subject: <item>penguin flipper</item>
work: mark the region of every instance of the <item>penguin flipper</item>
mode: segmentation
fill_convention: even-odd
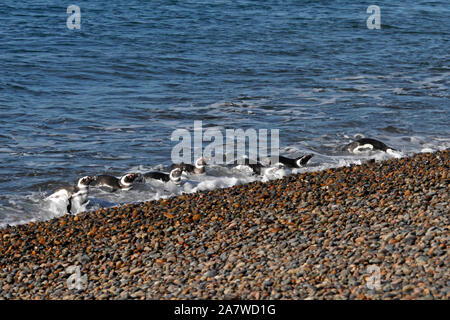
[[[71,210],[72,206],[71,202],[72,198],[69,198],[68,201],[67,210],[68,214],[72,214]]]

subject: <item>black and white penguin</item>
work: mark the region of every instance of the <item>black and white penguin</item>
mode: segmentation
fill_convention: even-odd
[[[278,156],[278,161],[276,161],[276,158],[269,157],[262,160],[254,161],[251,162],[249,158],[244,158],[244,162],[236,167],[245,166],[251,169],[254,174],[259,175],[263,174],[265,172],[268,172],[263,169],[271,166],[280,164],[285,167],[290,168],[300,168],[304,167],[307,163],[313,156],[313,154],[309,154],[293,159],[282,156]],[[276,167],[269,170],[269,171],[273,171]]]
[[[230,167],[238,169],[238,170],[242,168],[242,167],[246,167],[250,169],[253,173],[257,175],[261,175],[262,174],[262,170],[264,167],[264,166],[261,162],[257,161],[250,161],[250,159],[246,157],[245,158],[236,164],[237,163],[231,164],[229,164],[228,167]]]
[[[171,173],[165,173],[156,171],[148,172],[143,175],[145,179],[152,179],[159,180],[164,182],[168,182],[171,181],[176,184],[179,184],[181,181],[182,169],[178,168],[174,168],[174,169],[169,172]]]
[[[198,159],[197,159],[194,165],[188,164],[182,162],[178,164],[174,164],[170,167],[170,171],[176,168],[180,168],[183,172],[194,174],[204,174],[207,163],[205,159],[202,157]]]
[[[137,173],[130,173],[121,177],[120,179],[113,176],[107,175],[98,175],[91,185],[97,187],[106,187],[110,192],[114,192],[118,190],[129,190],[133,187],[133,183],[139,179],[141,175]]]
[[[89,185],[97,178],[94,176],[86,176],[79,179],[76,186],[64,186],[57,189],[47,198],[50,199],[65,199],[68,203],[67,208],[67,212],[71,214],[72,207],[76,204],[80,206],[86,202],[88,195],[89,189]]]
[[[378,151],[391,152],[396,150],[387,146],[387,145],[380,141],[374,139],[368,138],[363,138],[355,141],[344,146],[344,150],[356,154],[366,153],[372,151]]]
[[[313,154],[307,154],[309,155],[304,155],[293,159],[283,156],[278,156],[278,163],[282,164],[284,167],[291,168],[300,168],[304,167],[313,156]],[[273,165],[277,164],[275,160],[275,157],[274,159],[270,158],[270,164]]]

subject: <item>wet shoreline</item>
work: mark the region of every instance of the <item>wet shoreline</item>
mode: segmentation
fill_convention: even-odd
[[[448,183],[449,151],[415,155],[411,157],[295,175],[268,182],[255,182],[230,188],[199,192],[166,199],[111,208],[0,229],[0,298],[43,299],[252,299],[450,299],[448,263],[449,207]],[[79,289],[69,289],[67,281],[77,268],[82,278]],[[380,282],[368,272],[370,266],[376,267]]]

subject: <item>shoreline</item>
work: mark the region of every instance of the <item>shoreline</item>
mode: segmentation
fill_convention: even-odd
[[[448,190],[449,150],[403,158],[299,174],[267,182],[258,181],[223,189],[186,194],[171,198],[110,208],[21,225],[6,227],[0,230],[0,299],[270,299],[449,299],[450,261],[448,254],[449,216],[450,206]],[[66,270],[78,268],[83,280],[81,290],[68,288],[67,279],[74,273]],[[380,282],[374,290],[367,287],[370,266],[378,267]]]

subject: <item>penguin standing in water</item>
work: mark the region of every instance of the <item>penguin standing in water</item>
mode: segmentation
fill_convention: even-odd
[[[86,176],[79,179],[76,186],[64,186],[57,189],[47,198],[50,199],[64,199],[68,202],[67,209],[68,214],[72,214],[71,209],[76,205],[80,206],[86,203],[87,198],[89,190],[89,185],[97,178],[94,176]]]
[[[368,138],[362,138],[355,141],[344,146],[344,150],[350,152],[350,153],[359,154],[366,153],[372,151],[383,151],[389,153],[396,150],[388,146],[382,142],[374,139]]]
[[[97,176],[95,180],[92,184],[92,186],[99,187],[106,187],[110,192],[114,192],[118,190],[129,190],[133,187],[133,183],[137,181],[142,175],[138,173],[130,173],[123,176],[119,179],[113,176],[107,175],[101,175]]]
[[[176,184],[180,184],[181,181],[182,169],[178,168],[174,168],[174,169],[169,172],[171,173],[167,173],[155,171],[145,173],[143,176],[146,179],[151,179],[158,180],[163,182],[167,182],[171,181]]]
[[[204,174],[207,163],[205,159],[202,157],[198,159],[197,159],[194,165],[188,164],[182,162],[179,164],[174,164],[170,167],[170,171],[176,168],[179,168],[184,172],[191,174]]]

